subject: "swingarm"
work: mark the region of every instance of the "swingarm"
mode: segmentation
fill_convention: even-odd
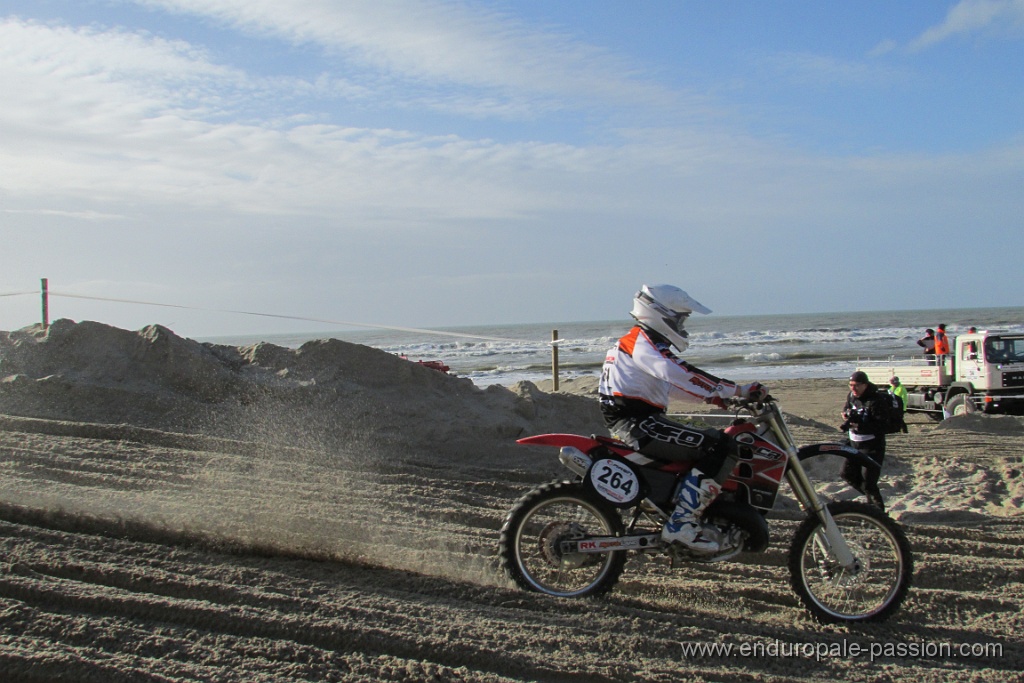
[[[589,537],[584,539],[563,540],[558,547],[563,554],[596,554],[624,550],[631,550],[642,551],[662,547],[663,543],[659,534],[646,534],[642,535]]]

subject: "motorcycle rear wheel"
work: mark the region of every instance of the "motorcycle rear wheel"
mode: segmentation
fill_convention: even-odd
[[[792,586],[804,605],[818,621],[827,623],[884,621],[899,608],[909,590],[913,569],[913,559],[909,543],[901,527],[878,507],[855,501],[829,503],[828,509],[854,555],[857,567],[850,571],[840,566],[819,541],[824,539],[823,525],[814,515],[805,520],[797,530],[790,549],[789,562]]]
[[[606,504],[585,490],[579,483],[561,482],[541,486],[522,497],[510,511],[500,532],[499,555],[504,572],[521,588],[558,597],[579,597],[599,595],[611,589],[621,576],[626,560],[626,550],[597,554],[563,553],[560,547],[561,541],[594,536],[620,536],[625,532],[622,520],[616,509]]]

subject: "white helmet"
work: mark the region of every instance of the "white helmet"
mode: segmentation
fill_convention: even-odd
[[[689,344],[685,324],[686,318],[693,312],[708,314],[712,311],[699,303],[678,287],[663,284],[650,286],[645,285],[636,293],[631,315],[643,327],[650,329],[666,338],[680,352],[685,351]]]

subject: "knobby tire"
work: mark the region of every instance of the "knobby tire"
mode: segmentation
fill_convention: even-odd
[[[821,547],[814,538],[824,527],[816,516],[809,516],[796,531],[790,550],[789,565],[792,586],[803,604],[819,622],[830,623],[884,621],[899,609],[910,587],[913,570],[912,551],[902,527],[879,508],[857,501],[842,501],[829,504],[828,508],[860,565],[856,571],[843,570]]]
[[[584,489],[580,483],[560,482],[538,487],[522,497],[510,511],[500,532],[499,553],[501,565],[507,576],[523,589],[560,597],[580,597],[601,595],[610,590],[621,576],[627,557],[627,550],[598,554],[562,554],[558,544],[560,540],[584,536],[620,536],[624,534],[624,526],[617,510]]]

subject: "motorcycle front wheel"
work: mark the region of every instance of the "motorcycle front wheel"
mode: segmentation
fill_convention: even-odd
[[[795,534],[789,557],[792,586],[803,604],[819,621],[829,623],[883,621],[899,608],[909,590],[913,569],[913,559],[909,543],[901,527],[878,507],[855,501],[829,503],[828,508],[839,530],[854,556],[855,562],[852,568],[843,568],[829,552],[822,523],[816,516],[811,516],[802,523]]]
[[[539,487],[522,497],[510,511],[500,532],[499,555],[504,572],[520,587],[558,597],[581,597],[603,594],[612,588],[622,573],[626,559],[626,551],[591,554],[562,552],[562,541],[601,536],[621,536],[625,531],[618,512],[589,493],[579,483],[561,482]]]

